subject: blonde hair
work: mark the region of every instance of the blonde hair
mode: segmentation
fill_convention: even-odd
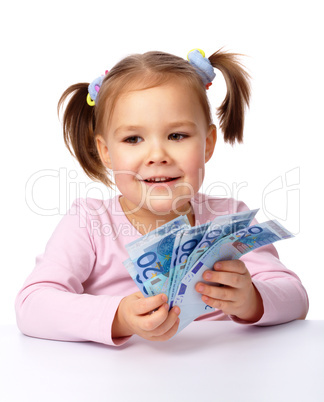
[[[200,77],[193,66],[183,59],[168,53],[154,51],[143,54],[136,54],[126,57],[114,66],[105,77],[102,84],[94,107],[88,105],[86,99],[88,92],[88,83],[81,83],[70,86],[62,95],[58,104],[58,112],[70,96],[63,114],[63,131],[65,143],[72,155],[76,157],[86,174],[93,180],[100,181],[109,187],[113,187],[108,171],[101,161],[96,146],[96,135],[103,132],[112,114],[116,102],[121,94],[131,90],[142,90],[162,85],[170,80],[175,78],[183,80],[195,90],[202,107],[208,125],[212,124],[211,112],[205,87]],[[225,98],[217,112],[221,129],[223,133],[225,142],[233,144],[237,141],[242,143],[245,107],[249,104],[250,93],[249,76],[238,60],[236,54],[228,53],[219,50],[210,56],[209,60],[214,67],[221,71],[225,79],[227,90]]]

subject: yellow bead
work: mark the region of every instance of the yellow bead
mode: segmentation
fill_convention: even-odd
[[[192,49],[192,50],[188,52],[187,58],[189,61],[189,53],[190,53],[195,50],[198,50],[201,54],[204,58],[205,57],[205,53],[202,49],[194,48],[196,49]]]
[[[90,106],[94,106],[95,105],[95,101],[92,100],[89,93],[88,92],[87,99],[86,97],[88,105]]]

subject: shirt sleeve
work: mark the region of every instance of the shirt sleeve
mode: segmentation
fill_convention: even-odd
[[[69,212],[63,218],[55,230],[46,247],[44,254],[37,257],[35,269],[27,279],[17,296],[15,307],[18,327],[24,334],[35,337],[58,340],[71,341],[92,341],[116,346],[124,343],[128,338],[111,339],[111,330],[113,321],[122,296],[96,295],[84,294],[83,284],[90,275],[96,261],[96,254],[95,245],[89,231],[89,215],[86,210],[86,206],[84,200],[77,200],[72,206]]]
[[[287,268],[279,259],[278,253],[273,244],[261,247],[244,255],[240,258],[245,264],[250,273],[254,285],[260,294],[263,302],[264,314],[258,322],[252,324],[262,326],[279,324],[291,321],[297,319],[305,319],[309,308],[309,302],[307,293],[298,276],[292,271]],[[245,321],[241,320],[234,316],[229,317],[234,321],[239,323],[250,324]],[[245,204],[241,203],[239,210],[247,209]],[[251,224],[257,224],[256,219]]]

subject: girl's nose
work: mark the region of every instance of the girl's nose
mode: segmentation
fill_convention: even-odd
[[[161,144],[156,144],[153,148],[153,146],[149,149],[148,154],[146,160],[146,164],[149,165],[155,164],[159,165],[161,164],[162,165],[170,163],[170,157],[164,147],[163,148]]]

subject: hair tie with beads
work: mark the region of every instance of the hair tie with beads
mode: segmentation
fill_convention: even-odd
[[[88,87],[87,102],[89,106],[94,106],[101,86],[104,78],[108,73],[108,69],[107,71],[106,69],[105,74],[97,78],[90,83]]]
[[[193,49],[188,53],[187,58],[190,64],[194,67],[201,78],[203,82],[206,87],[206,89],[208,89],[212,83],[213,80],[216,76],[214,69],[208,58],[205,57],[205,54],[203,50],[199,49]]]

